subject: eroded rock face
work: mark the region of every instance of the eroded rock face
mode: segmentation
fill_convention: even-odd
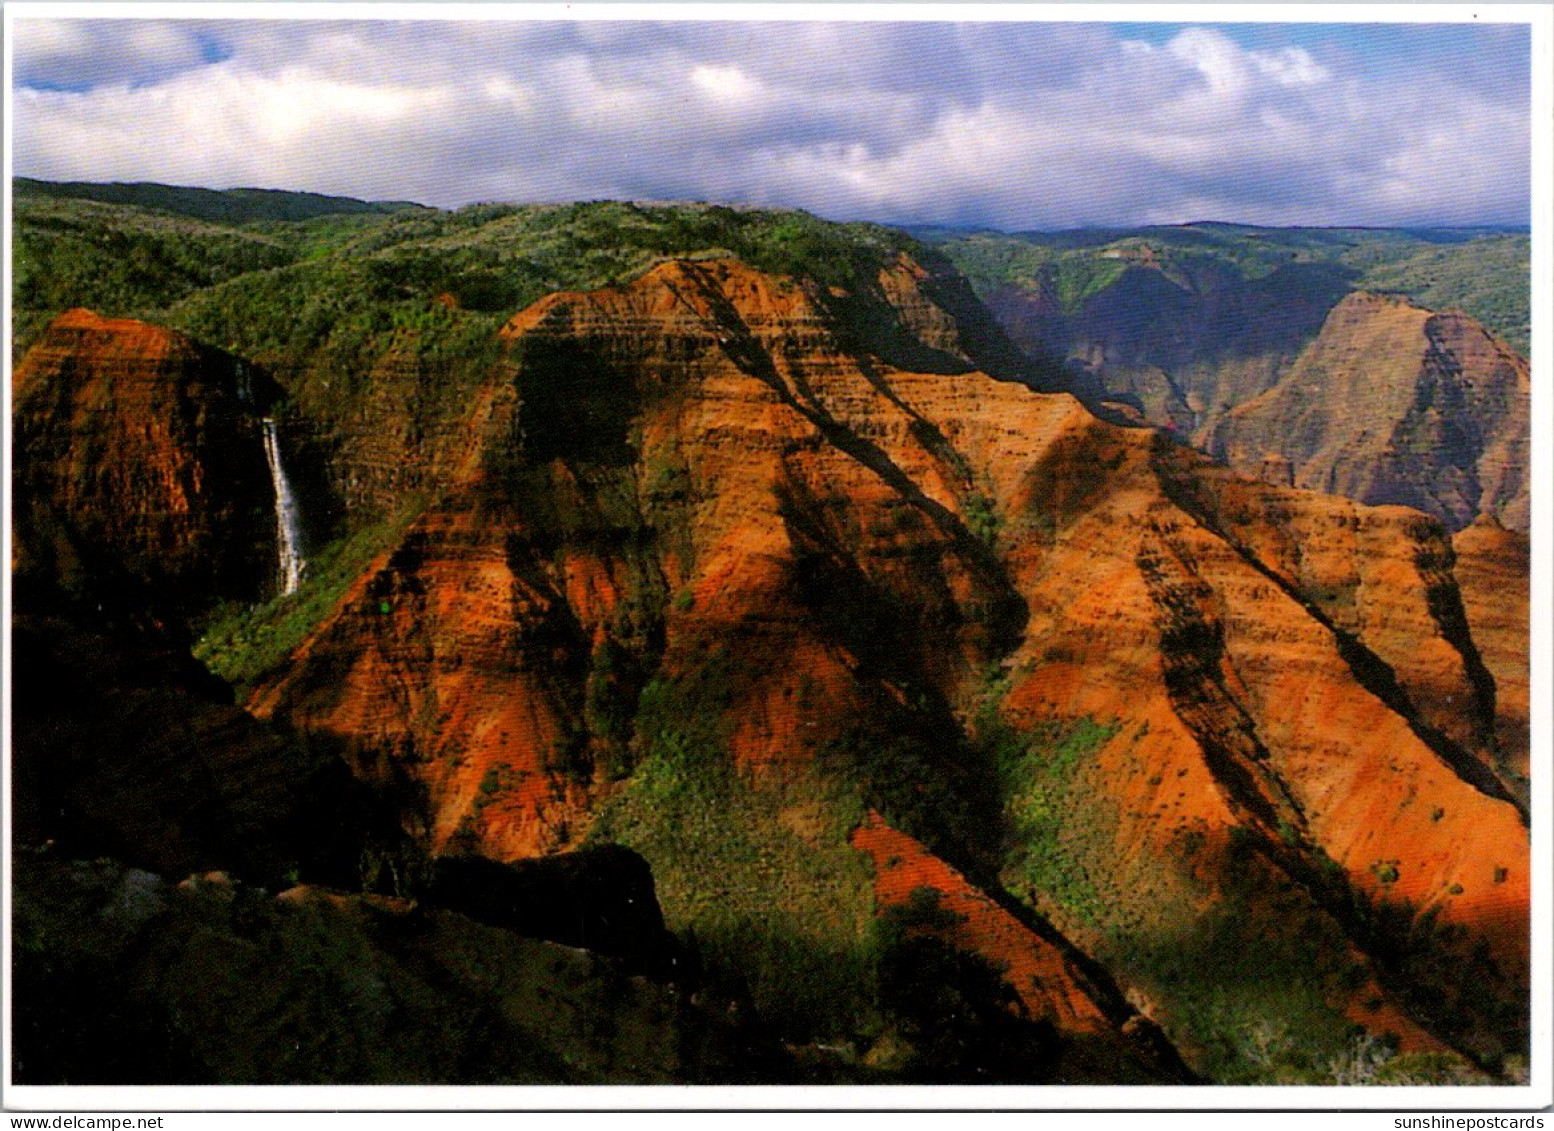
[[[1102,422],[1072,397],[993,378],[999,344],[932,272],[899,256],[851,293],[721,260],[666,261],[621,287],[552,295],[511,318],[487,357],[448,367],[411,353],[384,356],[352,400],[300,382],[295,398],[331,496],[371,515],[410,491],[428,500],[253,695],[244,714],[186,658],[155,619],[262,587],[275,559],[273,505],[253,392],[239,363],[165,331],[74,311],[60,319],[18,372],[18,830],[23,842],[107,854],[164,876],[217,867],[264,880],[314,867],[339,884],[426,862],[384,857],[398,835],[443,858],[486,856],[460,907],[509,927],[529,914],[511,863],[618,836],[674,881],[668,927],[722,932],[705,950],[725,974],[742,939],[777,939],[758,959],[766,1001],[825,991],[780,985],[788,960],[863,962],[872,922],[924,887],[964,922],[934,939],[1004,969],[1027,1021],[1052,1027],[1016,1075],[1043,1079],[1053,1047],[1077,1078],[1179,1079],[1171,1043],[1200,1074],[1252,1079],[1281,1022],[1303,1019],[1289,1047],[1338,1048],[1352,1023],[1419,1053],[1496,1059],[1525,1045],[1527,984],[1526,649],[1525,539],[1485,522],[1456,536],[1415,509],[1370,506],[1296,489],[1319,464],[1335,488],[1371,451],[1363,422],[1395,418],[1394,447],[1440,446],[1457,470],[1360,477],[1452,507],[1525,514],[1525,458],[1514,435],[1474,425],[1525,398],[1526,375],[1463,320],[1369,297],[1346,300],[1289,376],[1241,415],[1306,406],[1271,435],[1303,444],[1244,456],[1281,485],[1248,481],[1149,430]],[[196,1078],[393,1077],[445,1019],[431,1006],[404,1048],[379,1061],[220,1061],[193,1031],[171,1061]],[[297,896],[369,964],[380,942],[357,937],[362,900]],[[375,843],[347,803],[338,758],[404,828]],[[654,1058],[627,1069],[598,1049],[591,1078],[673,1078],[683,1068]],[[562,1067],[470,1056],[478,1072],[525,1079]],[[134,879],[134,899],[161,916],[180,904],[158,881]],[[905,1071],[882,1046],[848,1073]],[[642,876],[605,871],[610,898],[644,888]],[[849,838],[869,853],[874,880],[851,878]],[[1352,379],[1378,354],[1393,359],[1369,392]],[[829,1033],[799,1018],[794,1030],[822,1048]],[[617,933],[654,934],[655,923],[626,916]],[[1257,958],[1210,978],[1227,955]]]
[[[175,612],[191,612],[219,599],[254,599],[273,585],[276,566],[274,500],[261,434],[261,405],[271,394],[263,378],[239,360],[172,331],[127,319],[105,319],[79,308],[58,316],[18,366],[13,377],[17,571],[35,572],[79,589],[95,584],[143,586],[153,604]]]
[[[1530,771],[1528,762],[1529,688],[1529,542],[1527,536],[1503,529],[1492,518],[1482,517],[1452,538],[1457,560],[1452,570],[1460,586],[1464,608],[1474,640],[1495,684],[1496,727],[1500,751],[1507,770],[1525,783]]]
[[[1007,286],[988,296],[988,304],[1012,338],[1031,354],[1049,354],[1067,363],[1069,388],[1089,401],[1111,400],[1128,405],[1153,424],[1172,429],[1184,438],[1198,435],[1228,409],[1267,390],[1319,330],[1328,311],[1351,289],[1347,272],[1335,264],[1287,263],[1259,278],[1247,278],[1225,264],[1161,264],[1147,246],[1114,257],[1122,264],[1115,279],[1068,311],[1049,280],[1031,280],[1027,286]]]
[[[257,690],[252,710],[341,743],[364,778],[417,782],[425,801],[413,814],[433,847],[508,859],[567,848],[618,798],[651,788],[705,737],[746,783],[845,781],[968,874],[995,878],[1106,964],[1200,1065],[1213,1060],[1190,974],[1226,952],[1275,954],[1266,974],[1233,982],[1223,1013],[1252,1022],[1281,992],[1410,1045],[1498,1056],[1524,1041],[1527,988],[1527,829],[1500,771],[1491,660],[1479,653],[1441,529],[1411,510],[1369,507],[1241,480],[1147,431],[1104,424],[1074,400],[968,372],[910,372],[863,349],[836,324],[836,296],[725,261],[665,263],[621,288],[553,295],[515,316],[503,332],[508,362],[471,402],[471,447],[442,497],[359,580],[289,665]],[[1393,307],[1349,311],[1418,343],[1435,388],[1464,388],[1451,366],[1463,329]],[[912,322],[942,346],[951,336],[922,310]],[[695,710],[665,713],[670,692]],[[1421,436],[1443,417],[1420,411]]]
[[[979,486],[933,423],[891,400],[883,368],[842,353],[823,298],[796,282],[723,263],[668,263],[629,288],[545,299],[508,324],[517,373],[512,392],[492,391],[484,439],[459,485],[365,576],[288,670],[256,694],[253,708],[387,752],[427,782],[433,843],[470,838],[500,858],[553,849],[586,830],[596,770],[630,765],[623,737],[603,716],[624,705],[626,739],[638,693],[655,668],[674,673],[700,667],[716,645],[731,668],[765,671],[735,688],[736,760],[753,768],[809,758],[825,734],[808,735],[810,718],[868,714],[881,690],[859,690],[848,669],[853,661],[820,623],[852,586],[863,603],[837,612],[848,642],[895,666],[918,663],[951,684],[965,655],[987,655],[990,633],[1006,633],[1019,603],[955,508]],[[844,533],[831,524],[853,506],[896,547],[876,555],[886,589],[930,596],[921,624],[953,626],[948,637],[934,639],[883,619],[871,578],[826,548]],[[880,407],[904,458],[882,449],[873,429],[843,414]],[[868,620],[880,620],[911,655],[886,659]],[[1064,397],[1062,411],[1084,413]]]
[[[1288,461],[1292,485],[1346,496],[1365,503],[1407,505],[1433,515],[1455,531],[1469,525],[1478,514],[1491,515],[1507,528],[1525,532],[1529,519],[1528,505],[1530,384],[1527,363],[1465,314],[1423,311],[1402,299],[1363,293],[1350,294],[1331,311],[1320,333],[1271,390],[1232,409],[1204,438],[1205,449],[1248,473],[1259,474],[1269,459]]]
[[[1148,461],[1156,472],[1066,525],[1052,548],[1015,564],[1040,593],[1001,708],[1015,728],[1085,715],[1115,720],[1090,753],[1043,794],[1047,806],[1062,802],[1053,835],[1066,867],[1084,874],[1091,923],[1060,898],[1034,897],[1076,940],[1107,959],[1120,939],[1173,939],[1164,954],[1211,956],[1234,938],[1275,949],[1284,915],[1333,941],[1347,933],[1375,955],[1387,950],[1351,912],[1351,898],[1461,926],[1498,957],[1492,981],[1516,998],[1525,967],[1525,832],[1509,791],[1488,772],[1484,704],[1459,634],[1461,612],[1438,620],[1455,588],[1431,597],[1431,547],[1443,539],[1410,512],[1376,512],[1272,488],[1223,525],[1183,491],[1175,460],[1193,461],[1182,449],[1159,447]],[[1383,960],[1348,974],[1405,993],[1394,966]],[[1200,465],[1197,488],[1236,497],[1247,486]],[[1481,721],[1454,741],[1430,723],[1450,724],[1456,710]],[[1037,860],[1005,876],[1011,886],[1048,876]],[[1195,910],[1206,903],[1243,908],[1235,925]],[[1457,1042],[1487,1039],[1476,1021],[1450,1033]],[[1302,891],[1269,919],[1271,893]],[[1483,828],[1496,828],[1510,852],[1489,849]],[[1344,546],[1372,530],[1376,538],[1362,555]],[[1375,1010],[1348,1014],[1375,1025],[1383,998],[1370,995]],[[1159,1001],[1154,977],[1143,977],[1139,986]],[[1394,635],[1411,620],[1407,647]]]
[[[1030,353],[1055,356],[1067,365],[1067,387],[1087,401],[1147,421],[1259,478],[1378,504],[1405,504],[1433,515],[1455,531],[1486,513],[1508,528],[1526,531],[1529,398],[1526,361],[1465,313],[1419,309],[1400,297],[1353,291],[1353,273],[1336,263],[1287,263],[1259,278],[1245,278],[1228,265],[1161,263],[1146,246],[1106,257],[1117,261],[1115,278],[1071,308],[1063,304],[1050,279],[1033,278],[990,294],[987,302],[1009,334]]]

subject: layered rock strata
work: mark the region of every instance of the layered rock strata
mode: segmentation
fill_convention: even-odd
[[[263,448],[260,403],[274,396],[273,387],[243,362],[170,330],[127,319],[105,319],[80,308],[56,317],[13,374],[14,472],[19,573],[33,572],[76,588],[119,581],[143,588],[151,604],[191,612],[222,598],[252,599],[275,583],[274,497]]]
[[[1445,536],[1421,516],[1246,483],[1146,431],[1103,424],[1067,395],[1045,395],[971,371],[912,373],[860,348],[823,291],[726,261],[666,262],[627,286],[551,296],[516,316],[503,331],[509,359],[475,400],[474,445],[448,492],[358,582],[291,664],[258,690],[252,710],[340,740],[366,777],[405,777],[425,791],[419,816],[434,847],[509,858],[562,849],[586,835],[594,814],[659,758],[632,716],[667,686],[719,680],[709,707],[733,767],[751,783],[846,771],[911,815],[911,783],[876,760],[909,756],[937,790],[964,799],[1002,790],[1009,836],[1048,837],[1095,880],[1096,907],[1005,858],[997,829],[923,810],[913,828],[980,878],[995,876],[1098,955],[1124,968],[1152,936],[1208,929],[1206,908],[1246,901],[1258,914],[1219,925],[1243,947],[1314,924],[1352,948],[1348,969],[1307,970],[1317,997],[1380,1031],[1407,1023],[1484,1057],[1516,1046],[1519,1022],[1479,1008],[1486,997],[1513,1002],[1526,984],[1527,835],[1516,801],[1498,775],[1492,681],[1471,637]],[[1039,736],[1083,723],[1100,728],[1092,758],[1064,769],[1068,810],[1027,827],[1019,823],[1051,803],[1055,758]],[[1444,1016],[1431,1016],[1388,960],[1401,946],[1444,967],[1461,958]],[[1133,986],[1172,1034],[1191,1032],[1190,1006],[1165,976],[1139,972]],[[974,714],[1025,736],[1020,775],[1005,780],[967,722]],[[884,741],[870,724],[883,716],[897,736]]]
[[[1454,530],[1465,528],[1477,515],[1490,515],[1507,528],[1525,532],[1529,523],[1530,391],[1528,364],[1466,314],[1422,310],[1400,298],[1358,292],[1348,296],[1329,313],[1322,330],[1272,389],[1235,407],[1204,436],[1205,450],[1254,475],[1271,466],[1287,466],[1290,485],[1346,496],[1365,503],[1406,505],[1433,515]]]

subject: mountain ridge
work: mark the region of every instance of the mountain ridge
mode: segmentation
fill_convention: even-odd
[[[1409,503],[1461,530],[1482,512],[1525,530],[1519,497],[1526,488],[1526,470],[1505,471],[1517,458],[1500,451],[1481,495],[1470,447],[1500,430],[1518,436],[1526,392],[1489,404],[1458,396],[1446,434],[1423,438],[1418,417],[1436,397],[1504,383],[1500,372],[1525,364],[1530,332],[1529,242],[1526,236],[1468,230],[1425,237],[1409,230],[1261,229],[1231,225],[1197,225],[1036,236],[979,235],[931,241],[953,260],[1022,349],[1063,362],[1071,388],[1099,410],[1106,405],[1176,434],[1218,458],[1231,457],[1231,434],[1246,436],[1254,414],[1299,398],[1303,445],[1290,434],[1293,420],[1268,421],[1263,453],[1240,452],[1232,458],[1243,471],[1345,494],[1364,501]],[[1429,312],[1436,328],[1454,324],[1441,360],[1403,368],[1378,339],[1367,349],[1358,340],[1320,366],[1335,369],[1333,403],[1314,387],[1297,392],[1352,310],[1367,294]],[[1379,440],[1348,452],[1345,472],[1335,474],[1317,436],[1348,427],[1352,413],[1335,407],[1342,398],[1369,398],[1365,414],[1372,433],[1392,434],[1408,451],[1402,471]],[[1481,333],[1496,344],[1469,348],[1468,341]],[[1405,489],[1399,476],[1437,486]],[[1396,402],[1385,420],[1379,415],[1388,401]]]
[[[213,189],[169,185],[156,182],[55,182],[15,176],[12,189],[18,197],[40,196],[73,198],[156,209],[203,220],[242,223],[268,220],[293,221],[340,213],[387,213],[427,207],[411,201],[366,201],[355,198],[302,191],[244,187]]]
[[[1526,1043],[1527,840],[1514,774],[1526,765],[1516,697],[1517,619],[1486,612],[1487,587],[1518,576],[1517,544],[1481,530],[1460,543],[1473,585],[1459,585],[1455,545],[1438,523],[1402,507],[1374,507],[1243,479],[1153,430],[1101,419],[1011,350],[955,274],[891,236],[797,217],[602,206],[392,218],[348,232],[320,264],[282,267],[290,293],[235,280],[182,300],[181,325],[206,327],[277,390],[269,405],[313,542],[300,592],[179,614],[210,666],[239,685],[251,724],[336,760],[426,853],[512,860],[620,843],[648,860],[664,916],[718,993],[749,1004],[762,1029],[821,1079],[993,1082],[1199,1077],[1222,1082],[1327,1081],[1356,1050],[1387,1047],[1400,1072],[1484,1079],[1513,1068]],[[121,348],[23,362],[20,389],[56,371],[115,390],[129,344],[168,331],[123,327]],[[537,281],[549,238],[578,284],[503,310],[506,264]],[[1050,944],[1100,998],[1044,997]],[[236,369],[210,361],[195,400],[236,395]],[[262,458],[258,419],[230,443],[232,460]],[[106,418],[143,429],[138,402],[112,395]],[[72,522],[91,518],[98,504],[66,493],[57,507]],[[478,276],[490,302],[473,310],[456,292]],[[116,562],[129,546],[114,534],[89,553]],[[753,263],[706,245],[715,238],[752,248]],[[317,332],[283,311],[321,312]],[[77,580],[83,608],[102,581]],[[78,438],[70,415],[49,426]]]

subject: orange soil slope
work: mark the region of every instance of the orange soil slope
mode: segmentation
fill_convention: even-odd
[[[1004,972],[1005,979],[1014,987],[1032,1018],[1050,1020],[1062,1030],[1095,1033],[1113,1027],[1080,970],[1057,948],[969,883],[961,873],[930,853],[913,838],[890,827],[878,814],[873,814],[853,834],[851,844],[871,856],[876,873],[875,898],[880,909],[907,904],[914,891],[927,887],[942,894],[940,905],[964,920],[940,931],[946,940],[989,959]]]
[[[1460,585],[1466,616],[1479,651],[1494,680],[1497,736],[1502,757],[1510,773],[1524,780],[1529,776],[1529,601],[1529,543],[1528,536],[1505,530],[1486,516],[1452,538],[1457,560],[1453,571]]]

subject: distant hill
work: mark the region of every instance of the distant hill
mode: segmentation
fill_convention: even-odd
[[[240,224],[262,221],[298,221],[326,215],[374,213],[392,213],[425,207],[416,203],[404,201],[370,201],[313,193],[254,188],[216,189],[173,186],[149,182],[99,184],[79,182],[51,182],[17,176],[12,183],[16,198],[35,197],[70,198],[149,208],[212,222]]]
[[[1077,316],[1083,303],[1119,279],[1128,264],[1155,268],[1186,292],[1201,296],[1257,282],[1282,268],[1305,267],[1311,277],[1340,278],[1349,289],[1398,293],[1434,310],[1461,309],[1526,357],[1530,338],[1530,235],[1525,231],[1492,227],[1436,229],[1322,228],[1268,228],[1212,222],[1182,225],[1006,234],[925,227],[911,229],[917,237],[947,254],[985,300],[1002,288],[1054,299],[1064,315]]]
[[[1304,488],[1340,494],[1368,504],[1404,504],[1437,516],[1455,531],[1468,527],[1483,513],[1511,529],[1529,528],[1529,374],[1526,362],[1464,314],[1430,312],[1397,297],[1358,292],[1347,296],[1329,315],[1320,334],[1271,389],[1225,413],[1202,443],[1206,450],[1244,472]]]
[[[1500,229],[1402,230],[1351,228],[1272,229],[1220,223],[1011,235],[922,229],[920,234],[953,262],[1018,346],[1065,368],[1068,388],[1084,399],[1161,427],[1248,472],[1373,503],[1406,502],[1461,530],[1481,512],[1524,530],[1526,469],[1505,445],[1525,424],[1525,408],[1505,374],[1524,372],[1530,341],[1530,236]],[[1446,365],[1429,334],[1398,340],[1383,334],[1362,335],[1335,354],[1341,310],[1408,308],[1435,327],[1453,326],[1451,341],[1479,343]],[[1465,390],[1466,401],[1437,404],[1436,377],[1447,371],[1450,389]],[[1362,426],[1370,437],[1356,446],[1334,439]],[[1363,427],[1351,411],[1356,396],[1366,404]],[[1339,475],[1327,460],[1341,448],[1345,470]],[[1444,423],[1420,423],[1445,407]],[[1299,437],[1286,430],[1296,415],[1302,423]],[[1388,465],[1406,451],[1405,470]]]

